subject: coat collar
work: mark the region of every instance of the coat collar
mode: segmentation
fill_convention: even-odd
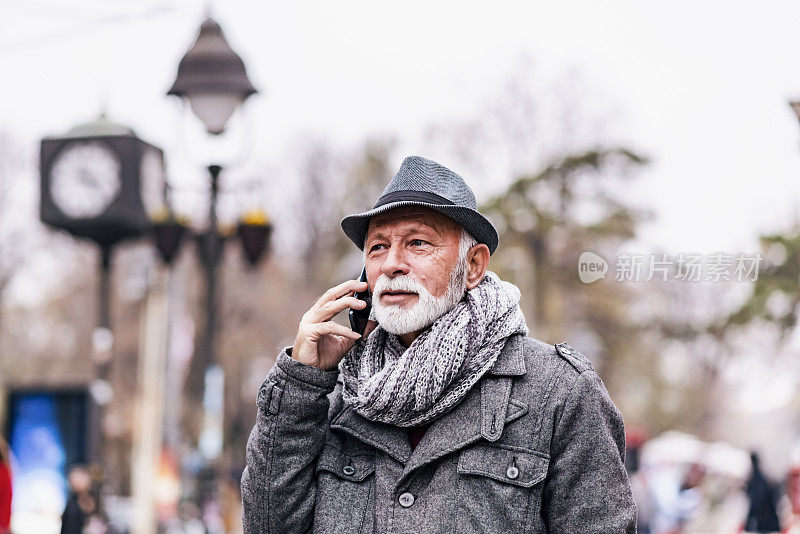
[[[509,338],[494,364],[489,370],[489,374],[497,376],[520,376],[526,374],[526,369],[523,350],[523,335],[514,335]]]
[[[506,343],[492,368],[467,394],[455,408],[433,422],[412,454],[406,429],[383,423],[370,421],[348,406],[331,422],[330,429],[344,432],[382,451],[406,466],[404,472],[406,474],[445,455],[469,445],[482,438],[492,442],[499,439],[506,424],[523,416],[528,410],[528,405],[510,398],[513,377],[524,375],[526,371],[524,360],[522,336],[512,336]]]

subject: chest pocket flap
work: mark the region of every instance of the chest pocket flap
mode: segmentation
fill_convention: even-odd
[[[457,468],[459,474],[482,475],[498,481],[527,488],[531,487],[540,482],[546,477],[549,461],[548,457],[542,454],[512,450],[486,445],[477,445],[464,450],[460,455]]]
[[[318,459],[316,467],[317,471],[326,471],[331,473],[342,479],[356,482],[360,482],[366,479],[370,474],[374,472],[375,462],[373,454],[349,454],[333,446],[326,446],[323,450]]]

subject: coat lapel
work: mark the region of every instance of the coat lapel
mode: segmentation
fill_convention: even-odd
[[[344,432],[382,451],[405,465],[404,475],[445,455],[465,447],[483,438],[489,441],[495,441],[500,438],[505,424],[521,417],[528,411],[528,405],[510,398],[513,377],[524,375],[526,371],[524,360],[522,336],[512,336],[506,343],[494,365],[478,383],[454,409],[433,422],[412,454],[407,429],[368,420],[348,406],[331,422],[330,429]]]
[[[473,443],[482,438],[492,441],[499,439],[505,424],[521,417],[529,410],[526,404],[510,399],[510,395],[513,377],[525,374],[522,340],[521,336],[513,336],[506,344],[492,368],[454,409],[433,422],[412,454],[404,470],[403,478],[414,470]]]
[[[347,406],[331,423],[330,428],[334,430],[340,430],[382,451],[403,464],[406,464],[411,454],[411,448],[406,429],[383,423],[371,421],[359,414],[351,406]]]

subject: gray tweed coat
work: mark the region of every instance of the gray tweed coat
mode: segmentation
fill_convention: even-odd
[[[635,533],[636,511],[624,465],[624,429],[621,417],[587,358],[564,343],[554,347],[532,338],[510,337],[494,366],[457,406],[432,424],[413,453],[406,430],[367,420],[343,404],[337,370],[324,371],[296,362],[284,350],[258,393],[258,417],[247,446],[247,467],[242,478],[244,533],[475,533]]]

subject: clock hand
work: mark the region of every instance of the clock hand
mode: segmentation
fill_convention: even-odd
[[[95,180],[93,175],[84,169],[80,169],[79,174],[80,181],[84,184],[94,188],[98,186],[97,180]]]

